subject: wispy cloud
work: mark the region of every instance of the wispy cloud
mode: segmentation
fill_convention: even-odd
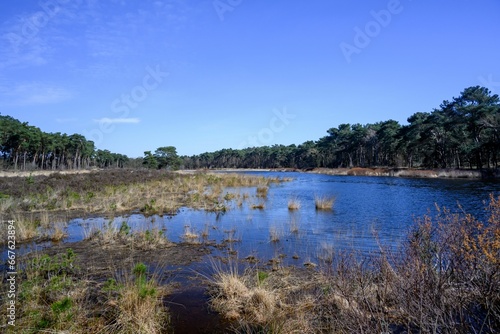
[[[107,117],[99,119],[94,119],[94,122],[100,123],[113,124],[122,123],[135,124],[140,122],[140,119],[136,118],[105,118]]]
[[[41,3],[37,6],[31,6],[30,12],[22,12],[3,22],[0,26],[0,68],[22,68],[32,66],[45,65],[50,59],[55,50],[60,43],[57,40],[61,35],[64,30],[58,28],[59,23],[67,20],[71,17],[78,7],[79,0],[73,3],[62,4],[49,2]]]
[[[29,43],[19,42],[13,33],[5,33],[0,35],[0,69],[9,68],[21,68],[31,66],[38,66],[46,64],[48,61],[48,57],[51,53],[51,48],[41,39],[37,37],[32,38]]]
[[[35,82],[30,83],[22,83],[8,87],[0,87],[0,105],[7,106],[27,106],[59,103],[72,98],[74,94],[65,88],[47,83]]]

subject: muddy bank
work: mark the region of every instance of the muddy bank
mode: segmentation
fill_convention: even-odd
[[[332,169],[328,168],[316,168],[304,171],[317,174],[336,175],[363,176],[386,176],[397,177],[420,178],[455,178],[478,179],[496,179],[500,178],[500,169],[483,169],[479,170],[453,169],[434,169],[430,170],[422,169],[398,168],[364,168],[357,167],[353,168],[336,168]]]
[[[207,278],[203,275],[209,275],[210,264],[206,262],[206,256],[212,252],[209,245],[179,243],[172,243],[150,250],[137,249],[131,244],[114,243],[105,245],[95,241],[84,240],[79,242],[57,244],[38,253],[27,254],[26,259],[44,254],[54,257],[67,253],[70,248],[75,255],[75,265],[78,274],[76,278],[81,282],[87,284],[90,291],[98,291],[111,279],[121,280],[122,275],[127,275],[134,266],[141,262],[148,266],[148,276],[153,276],[168,291],[163,299],[163,304],[168,310],[170,324],[165,333],[227,333],[228,322],[209,308],[209,297],[207,293]],[[93,292],[90,298],[96,300],[94,312],[103,313],[105,308],[100,303],[101,296],[97,293]]]
[[[71,248],[76,255],[76,260],[75,264],[81,268],[85,269],[85,274],[94,279],[105,278],[113,276],[117,271],[132,267],[137,263],[142,262],[150,266],[153,272],[157,268],[168,273],[170,267],[187,266],[195,262],[199,262],[206,255],[210,253],[208,247],[201,245],[180,244],[170,243],[162,247],[157,247],[153,249],[136,249],[133,244],[112,244],[104,245],[96,241],[90,241],[86,240],[72,243],[60,243],[46,249],[44,252],[51,256],[58,254],[64,254],[66,250]]]

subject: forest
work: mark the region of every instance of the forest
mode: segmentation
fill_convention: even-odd
[[[113,153],[108,150],[96,149],[93,141],[88,140],[81,134],[50,133],[44,132],[39,128],[20,121],[10,116],[0,115],[0,152],[2,156],[3,168],[20,170],[47,169],[83,169],[93,167],[105,168],[110,167],[123,167],[128,160],[127,155]]]
[[[327,130],[327,135],[316,141],[308,141],[298,145],[279,145],[247,148],[242,150],[226,149],[183,158],[184,168],[300,168],[298,169],[321,167],[331,168],[350,167],[374,167],[447,168],[498,168],[500,154],[500,101],[498,95],[494,95],[485,87],[476,86],[467,88],[457,97],[449,101],[445,100],[439,107],[430,112],[419,112],[409,116],[407,125],[402,125],[392,119],[372,124],[342,124]]]
[[[443,101],[439,107],[429,112],[418,112],[407,118],[408,124],[402,125],[393,119],[372,124],[341,124],[326,131],[327,135],[315,141],[307,141],[298,145],[278,145],[246,148],[241,150],[227,149],[190,156],[178,156],[174,146],[159,147],[155,152],[145,151],[144,157],[132,159],[125,155],[96,148],[94,142],[79,134],[47,133],[36,127],[20,121],[10,116],[0,115],[0,151],[3,169],[27,170],[42,169],[65,169],[142,167],[159,169],[238,168],[297,168],[301,169],[321,167],[331,168],[350,167],[382,167],[439,168],[498,168],[500,155],[500,97],[484,87],[476,86],[467,88],[457,97]]]

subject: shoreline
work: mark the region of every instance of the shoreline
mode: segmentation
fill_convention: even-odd
[[[331,175],[362,176],[380,176],[393,177],[416,178],[431,178],[454,179],[500,179],[500,169],[483,169],[479,170],[459,169],[427,169],[393,168],[384,167],[380,168],[365,168],[355,167],[353,168],[340,168],[336,169],[322,168],[316,168],[307,172],[311,173]]]
[[[500,169],[455,169],[451,168],[441,169],[423,169],[399,167],[354,167],[352,168],[307,168],[303,169],[293,168],[266,168],[262,169],[250,168],[223,168],[213,169],[183,170],[174,171],[175,173],[184,174],[189,174],[201,172],[297,172],[341,176],[374,176],[393,177],[416,178],[433,178],[456,179],[500,179]],[[41,175],[46,176],[56,173],[65,174],[83,174],[104,171],[101,169],[79,169],[75,170],[48,170],[18,171],[6,170],[0,171],[0,178],[7,177],[22,177],[37,176]]]
[[[454,169],[450,168],[444,169],[423,169],[396,167],[355,167],[351,168],[313,168],[309,169],[287,168],[261,169],[230,168],[201,170],[196,171],[223,172],[297,172],[341,176],[372,176],[393,177],[416,178],[431,178],[454,179],[500,179],[500,169]]]

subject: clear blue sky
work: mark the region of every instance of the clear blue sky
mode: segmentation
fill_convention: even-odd
[[[95,141],[98,147],[135,157],[161,146],[174,145],[181,156],[228,148],[280,144],[296,144],[326,136],[326,130],[342,123],[369,123],[394,119],[405,125],[408,116],[418,111],[431,111],[443,101],[459,95],[464,88],[481,84],[500,94],[500,0],[383,1],[321,0],[314,1],[222,0],[105,1],[91,0],[22,1],[1,1],[0,10],[0,113],[26,121],[48,132],[80,133]]]

